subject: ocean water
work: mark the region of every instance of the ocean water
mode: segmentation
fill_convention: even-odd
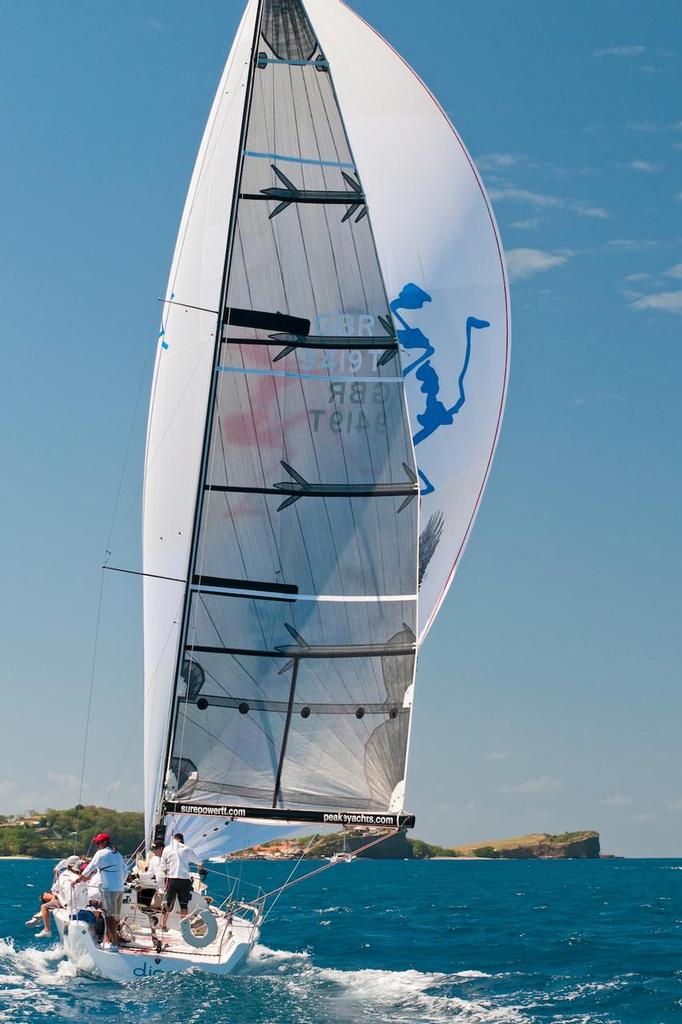
[[[38,941],[24,924],[52,873],[50,861],[0,861],[0,1022],[73,1022],[175,1024],[324,1024],[334,1022],[448,1024],[559,1022],[563,1024],[665,1024],[682,1020],[682,861],[618,860],[575,862],[356,862],[339,866],[284,894],[267,922],[253,956],[238,975],[219,979],[194,972],[140,980],[126,986],[75,977],[56,945]],[[271,888],[283,880],[292,865],[259,862],[243,865],[243,879]],[[224,880],[213,875],[213,888],[218,892]]]

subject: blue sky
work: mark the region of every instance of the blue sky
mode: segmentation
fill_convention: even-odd
[[[682,377],[682,49],[675,51],[680,6],[671,2],[539,3],[353,0],[353,5],[405,56],[440,99],[476,159],[494,201],[512,276],[513,360],[506,420],[486,498],[452,591],[421,655],[408,800],[422,837],[452,844],[525,832],[597,827],[607,850],[632,855],[682,855],[680,632],[680,381]],[[73,803],[77,790],[101,565],[129,438],[130,444],[110,545],[113,564],[139,567],[140,484],[147,391],[162,294],[187,183],[213,94],[242,3],[134,0],[5,3],[0,3],[2,118],[2,455],[5,498],[0,507],[2,537],[5,723],[0,761],[0,812]],[[130,808],[141,806],[141,614],[139,586],[132,578],[110,574],[105,585],[85,800]]]

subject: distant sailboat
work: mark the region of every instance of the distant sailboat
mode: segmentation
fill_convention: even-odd
[[[179,832],[206,859],[260,844],[301,823],[366,826],[393,834],[415,822],[403,808],[417,650],[444,599],[476,513],[490,467],[502,416],[509,358],[508,294],[501,246],[484,188],[459,137],[423,83],[382,38],[339,0],[249,0],[211,110],[187,197],[166,294],[150,403],[144,483],[145,790],[147,842]],[[117,954],[97,948],[86,925],[62,915],[65,949],[78,968],[116,980],[195,967],[221,974],[235,970],[258,938],[265,900],[215,907],[195,892],[189,926],[175,921],[162,939],[131,892],[124,907],[134,940]]]

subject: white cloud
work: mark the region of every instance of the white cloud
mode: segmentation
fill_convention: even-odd
[[[673,131],[682,131],[682,121],[672,122],[662,122],[644,121],[642,122],[627,122],[625,127],[633,131],[640,132],[649,133]]]
[[[510,223],[510,227],[520,229],[535,229],[539,227],[539,217],[532,217]]]
[[[638,310],[654,310],[668,312],[682,315],[682,290],[680,291],[675,291],[655,293],[641,297],[631,303],[631,307]]]
[[[615,795],[611,797],[602,799],[598,802],[608,806],[616,807],[628,805],[631,803],[630,798],[619,795]]]
[[[554,254],[542,250],[527,248],[519,248],[506,251],[506,258],[510,281],[522,280],[542,272],[564,264],[572,253]]]
[[[676,193],[674,197],[676,201],[682,201],[682,191],[681,191],[677,193]]]
[[[665,270],[665,275],[670,277],[682,279],[682,263],[678,263],[671,267],[666,271]]]
[[[70,806],[75,803],[81,782],[76,776],[66,773],[48,771],[43,781],[39,780],[32,786],[28,788],[23,787],[15,780],[10,779],[0,780],[0,813],[23,813],[31,807],[41,811],[48,807]]]
[[[80,785],[80,780],[76,777],[67,773],[59,773],[48,770],[47,776],[48,781],[64,789],[73,790],[78,790]]]
[[[491,752],[487,754],[485,759],[489,761],[500,761],[508,759],[510,755],[507,751],[501,751],[497,750]]]
[[[566,204],[571,210],[581,216],[599,219],[608,219],[609,215],[607,211],[602,208],[592,204],[575,201],[568,201]]]
[[[662,801],[663,806],[669,811],[673,812],[677,812],[682,811],[682,800],[678,799],[672,799],[664,798]]]
[[[606,56],[629,57],[641,55],[645,52],[646,48],[640,44],[635,46],[621,46],[611,47],[592,52],[592,56],[598,58]]]
[[[520,164],[525,164],[529,161],[523,154],[503,153],[494,153],[484,154],[476,159],[476,165],[482,170],[488,170],[492,168],[506,168],[518,166]]]
[[[489,195],[495,201],[510,200],[514,201],[525,202],[539,209],[568,209],[581,216],[602,219],[606,219],[610,216],[604,209],[587,202],[538,193],[529,190],[512,187],[490,188]]]
[[[626,282],[634,283],[643,281],[647,280],[651,278],[651,274],[644,272],[640,273],[636,273],[628,275],[623,279]]]
[[[564,200],[557,197],[540,194],[524,189],[508,187],[507,188],[493,189],[490,190],[490,196],[494,201],[503,200],[514,200],[528,203],[539,208],[561,208],[564,204]]]
[[[630,250],[635,251],[655,247],[661,244],[653,240],[641,239],[614,239],[606,242],[604,247],[609,249]]]
[[[656,164],[645,160],[635,159],[624,165],[629,168],[644,173],[653,174],[660,171],[660,164]]]
[[[561,788],[563,782],[546,775],[541,777],[527,780],[519,784],[500,787],[500,792],[511,794],[536,794],[540,793],[553,792]]]

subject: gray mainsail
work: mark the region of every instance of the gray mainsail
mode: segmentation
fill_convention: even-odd
[[[248,808],[250,818],[288,816],[292,821],[332,811],[398,815],[402,809],[416,643],[418,484],[396,339],[371,228],[371,216],[335,95],[332,75],[300,0],[263,0],[257,25],[243,135],[244,145],[233,206],[188,583],[168,751],[167,809],[193,813],[214,805]]]

